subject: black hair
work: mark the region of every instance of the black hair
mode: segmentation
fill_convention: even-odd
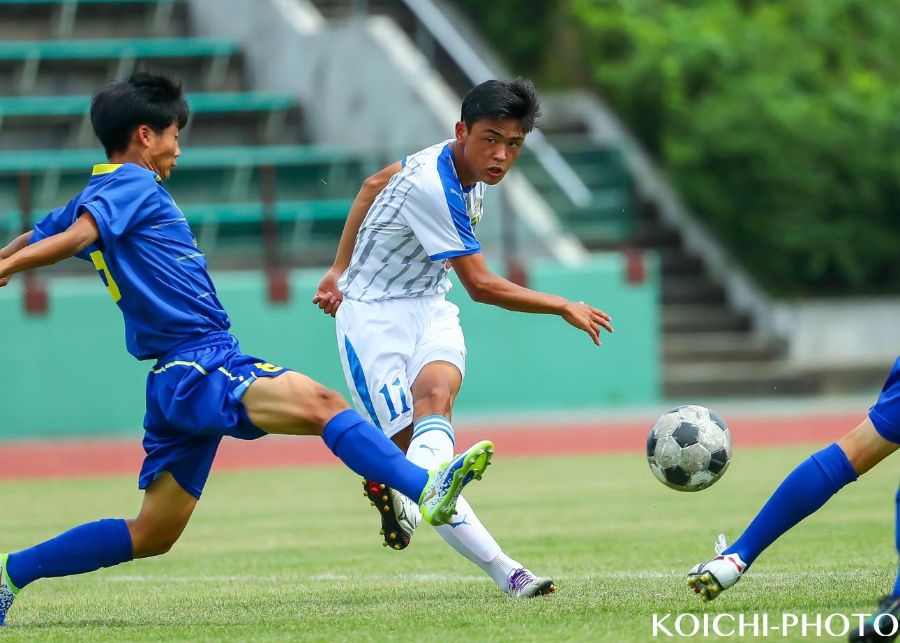
[[[187,124],[190,111],[182,92],[181,83],[160,73],[143,70],[132,73],[127,79],[111,83],[99,90],[92,98],[90,116],[95,134],[102,144],[108,157],[114,153],[126,151],[134,131],[141,125],[147,125],[159,134],[174,123],[181,129]]]
[[[461,111],[461,119],[469,130],[477,120],[487,118],[510,118],[519,120],[525,133],[532,131],[541,112],[538,98],[532,81],[522,78],[518,78],[512,81],[498,80],[489,80],[476,86],[468,92],[463,101]]]

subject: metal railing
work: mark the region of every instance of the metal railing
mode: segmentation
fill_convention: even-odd
[[[470,80],[474,85],[496,77],[488,65],[484,62],[471,45],[459,32],[450,20],[428,0],[402,0],[416,18],[418,26],[427,30],[429,38],[437,42],[455,64]],[[535,130],[529,134],[528,146],[536,156],[540,164],[572,202],[579,207],[588,207],[592,200],[591,192],[578,175],[554,147],[539,130]],[[422,47],[423,53],[430,57],[429,61],[434,65],[433,48]],[[421,43],[423,39],[420,34],[417,38]]]

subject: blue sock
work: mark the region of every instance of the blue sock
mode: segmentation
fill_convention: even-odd
[[[724,553],[738,553],[748,566],[773,542],[803,519],[817,510],[845,485],[857,479],[857,475],[842,449],[835,443],[811,456],[795,468],[776,490],[745,531]]]
[[[428,479],[428,472],[408,461],[402,451],[381,431],[364,419],[354,410],[345,410],[333,417],[324,428],[322,436],[326,444],[351,470],[368,479],[373,479],[393,487],[417,503]]]
[[[896,519],[895,534],[896,546],[899,556],[900,554],[900,490],[899,488],[895,498],[896,508]],[[898,574],[891,596],[892,600],[900,597],[900,569],[898,569]]]
[[[45,542],[25,550],[9,554],[7,564],[7,572],[10,579],[17,588],[21,589],[35,580],[41,578],[65,576],[95,571],[101,567],[110,567],[133,559],[132,540],[124,519],[103,519],[73,528]]]

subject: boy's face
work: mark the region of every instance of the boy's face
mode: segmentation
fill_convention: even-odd
[[[477,181],[481,181],[489,185],[494,185],[500,182],[518,158],[525,136],[520,120],[508,118],[475,120],[470,130],[461,122],[457,123],[456,130],[457,143],[464,149],[464,158],[466,166]]]
[[[164,180],[168,179],[180,155],[178,124],[174,123],[158,134],[148,127],[147,139],[148,143],[146,154],[148,162],[153,170]]]

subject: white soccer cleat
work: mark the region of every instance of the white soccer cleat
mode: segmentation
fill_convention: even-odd
[[[557,589],[552,579],[548,578],[535,576],[531,571],[526,568],[518,568],[511,573],[508,579],[506,593],[513,598],[530,598],[555,593]]]
[[[720,534],[716,540],[715,549],[717,556],[708,562],[695,565],[687,574],[687,584],[695,593],[700,594],[701,600],[705,602],[713,600],[723,591],[733,586],[742,576],[747,566],[738,554],[723,554],[727,546],[724,534]]]

